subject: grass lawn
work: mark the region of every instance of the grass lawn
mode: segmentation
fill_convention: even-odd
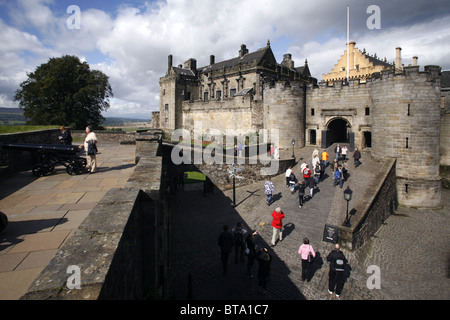
[[[1,127],[0,125],[0,134],[6,134],[24,132],[35,131],[39,130],[54,129],[59,129],[59,126],[6,126],[2,125]]]

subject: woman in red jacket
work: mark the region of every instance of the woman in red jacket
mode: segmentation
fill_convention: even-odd
[[[275,246],[276,238],[278,237],[281,242],[282,240],[282,220],[285,216],[283,212],[282,213],[281,208],[277,207],[273,212],[272,215],[273,219],[272,223],[273,231],[272,241],[271,243],[272,247]]]

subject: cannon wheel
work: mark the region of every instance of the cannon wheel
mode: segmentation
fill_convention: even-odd
[[[81,173],[82,171],[82,166],[75,162],[75,163],[67,165],[66,172],[70,175],[77,175]]]
[[[46,173],[44,167],[42,165],[38,164],[33,167],[32,172],[35,177],[41,177],[45,175]]]

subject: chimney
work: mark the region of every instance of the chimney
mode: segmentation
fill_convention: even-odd
[[[239,57],[242,57],[249,52],[248,49],[247,49],[245,44],[242,44],[241,46],[241,50],[239,52]]]
[[[354,54],[356,42],[352,41],[353,42],[349,42],[349,65],[349,70],[355,69],[355,54]]]
[[[415,56],[413,58],[413,66],[417,66],[418,64],[417,65],[418,61],[418,58],[419,57]]]
[[[215,56],[214,55],[210,55],[210,65],[214,65],[215,63]]]
[[[173,65],[173,57],[174,56],[170,55],[168,57],[168,70],[170,70]]]
[[[402,65],[401,50],[403,50],[399,47],[397,47],[396,50],[396,57],[395,64],[398,69],[402,69]]]
[[[294,69],[294,61],[292,59],[292,55],[289,53],[283,55],[283,60],[281,64],[283,66],[287,67],[291,69]]]
[[[197,68],[196,67],[196,63],[197,63],[196,59],[191,58],[185,62],[184,63],[184,68],[187,69],[191,70],[195,72],[196,72]]]

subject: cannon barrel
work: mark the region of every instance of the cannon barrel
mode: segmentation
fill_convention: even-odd
[[[13,143],[4,143],[0,145],[4,149],[16,150],[29,151],[38,151],[51,153],[55,153],[71,155],[75,155],[78,151],[78,147],[71,145],[61,145],[39,144]]]

